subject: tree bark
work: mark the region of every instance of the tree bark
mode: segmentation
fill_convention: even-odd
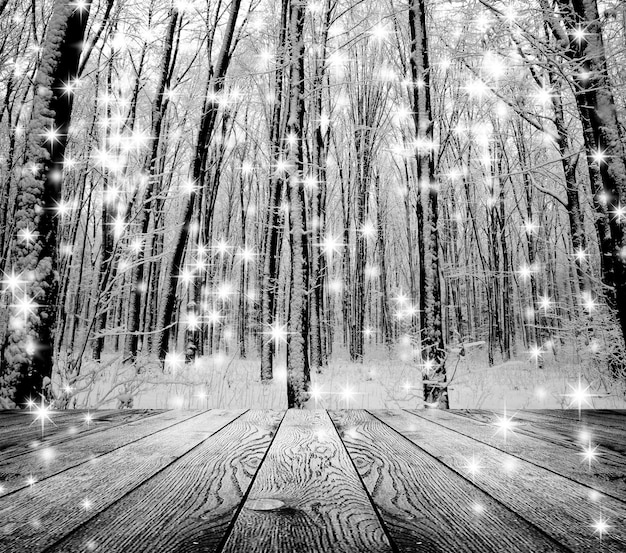
[[[30,396],[36,397],[42,390],[44,379],[51,378],[55,356],[53,349],[54,335],[57,317],[58,289],[57,230],[56,210],[62,199],[62,177],[64,153],[67,144],[73,105],[73,95],[65,93],[64,86],[75,79],[90,6],[89,0],[79,7],[67,0],[56,0],[43,45],[43,53],[36,77],[36,91],[29,125],[25,172],[18,186],[16,225],[18,232],[33,232],[32,239],[20,239],[13,252],[13,267],[18,274],[30,273],[32,278],[23,291],[23,299],[30,299],[35,305],[23,314],[15,313],[16,321],[22,318],[25,324],[14,327],[8,339],[0,380],[0,389],[20,406]]]
[[[426,405],[448,408],[448,396],[446,384],[445,354],[442,327],[440,291],[438,227],[438,185],[434,181],[434,153],[430,146],[433,141],[433,123],[430,94],[430,69],[424,0],[409,0],[410,64],[412,80],[412,93],[411,97],[416,137],[423,147],[417,149],[416,159],[417,163],[418,196],[417,207],[419,251],[420,323],[422,360],[425,366],[423,392]]]

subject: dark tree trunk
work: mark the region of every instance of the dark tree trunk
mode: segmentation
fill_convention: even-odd
[[[448,408],[448,395],[446,386],[445,353],[443,340],[440,291],[438,229],[438,192],[434,177],[434,154],[430,146],[433,140],[433,122],[430,95],[430,69],[424,0],[410,0],[409,5],[410,53],[410,65],[413,84],[411,97],[416,134],[418,139],[425,146],[417,151],[417,170],[418,192],[417,210],[419,251],[420,325],[422,359],[425,366],[424,375],[424,400],[427,405],[435,405],[441,408]],[[420,87],[416,83],[424,83]]]
[[[154,191],[160,179],[158,172],[158,157],[162,124],[168,103],[164,94],[169,82],[172,71],[172,55],[175,32],[178,21],[178,11],[172,8],[166,36],[161,70],[156,88],[156,94],[152,107],[150,151],[145,168],[148,179],[144,202],[140,209],[136,224],[142,244],[137,254],[136,264],[132,271],[131,280],[131,300],[127,325],[127,334],[125,346],[125,358],[133,362],[137,355],[139,344],[140,317],[142,300],[146,298],[147,286],[145,282],[146,263],[144,257],[147,235],[154,204]]]
[[[288,407],[300,407],[307,400],[310,380],[309,349],[309,319],[308,308],[309,276],[308,267],[309,245],[306,230],[306,210],[303,179],[304,174],[303,167],[304,75],[304,43],[303,30],[306,0],[291,0],[289,15],[289,116],[287,122],[287,135],[295,137],[295,143],[290,148],[288,158],[290,251],[292,264],[287,345],[287,389]]]
[[[267,214],[265,221],[263,248],[263,271],[261,275],[261,317],[261,380],[268,383],[273,377],[273,364],[276,343],[269,335],[275,325],[279,324],[276,317],[280,257],[282,246],[282,227],[283,215],[282,206],[284,181],[282,174],[276,171],[271,174],[269,181],[269,194]],[[285,81],[284,63],[287,56],[286,49],[286,41],[288,6],[288,0],[282,0],[282,9],[281,28],[277,50],[277,56],[273,87],[274,100],[270,131],[270,146],[272,150],[271,160],[275,167],[282,158],[283,152],[281,141],[284,122],[283,90]]]
[[[48,27],[41,60],[35,80],[36,90],[28,132],[28,146],[25,165],[37,171],[27,171],[20,181],[17,199],[16,226],[18,232],[34,232],[32,239],[21,239],[14,249],[13,266],[17,274],[32,271],[33,279],[24,290],[24,299],[33,300],[33,309],[22,315],[26,324],[13,330],[9,337],[1,373],[0,388],[19,406],[30,396],[36,397],[42,390],[44,378],[51,378],[55,356],[53,347],[58,308],[57,223],[56,210],[62,199],[62,178],[64,154],[68,138],[73,104],[73,95],[65,93],[65,84],[75,80],[90,6],[89,0],[79,7],[70,1],[56,0]]]
[[[168,351],[177,298],[176,292],[179,279],[183,269],[183,263],[196,202],[196,188],[203,187],[207,168],[207,162],[210,144],[219,108],[219,104],[213,99],[223,90],[225,77],[229,66],[235,27],[241,4],[241,0],[233,0],[230,7],[229,19],[225,28],[220,51],[215,67],[209,74],[207,90],[212,94],[207,94],[204,106],[196,143],[196,152],[192,166],[192,178],[195,188],[189,195],[184,212],[182,226],[175,242],[174,251],[167,278],[162,311],[160,315],[160,331],[158,347],[159,359],[164,360]],[[212,215],[209,211],[206,215],[209,226]]]

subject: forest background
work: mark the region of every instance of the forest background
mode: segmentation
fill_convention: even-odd
[[[56,407],[256,407],[307,406],[344,407],[490,406],[551,407],[581,403],[614,407],[624,405],[626,310],[626,178],[625,119],[626,7],[621,1],[571,0],[362,0],[236,0],[228,1],[112,0],[0,0],[0,403],[7,408],[40,399]]]

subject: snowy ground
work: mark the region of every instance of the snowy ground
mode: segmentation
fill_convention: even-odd
[[[157,362],[147,362],[139,377],[112,357],[104,366],[89,368],[82,374],[91,376],[70,392],[77,400],[76,407],[113,408],[120,406],[119,399],[125,400],[131,397],[133,408],[285,408],[286,401],[284,361],[275,371],[274,381],[269,386],[259,381],[259,362],[255,359],[240,359],[223,355],[199,359],[195,364],[163,372]],[[598,370],[574,364],[563,354],[557,359],[547,355],[542,370],[525,357],[489,367],[484,350],[479,347],[471,350],[462,358],[452,354],[448,361],[448,375],[452,380],[449,390],[451,408],[502,408],[505,404],[508,409],[531,408],[567,408],[572,402],[572,393],[581,386],[594,396],[588,400],[594,408],[626,408],[624,385],[614,384]],[[306,407],[313,408],[419,408],[422,404],[420,370],[400,347],[390,353],[383,347],[372,347],[366,353],[366,361],[362,364],[351,363],[345,351],[336,349],[329,367],[321,374],[312,374],[314,395]]]

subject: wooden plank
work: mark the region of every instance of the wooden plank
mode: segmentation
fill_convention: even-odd
[[[0,410],[0,428],[4,429],[15,424],[22,424],[27,421],[29,425],[32,420],[32,416],[28,419],[28,411],[17,409],[11,410]]]
[[[321,552],[346,553],[370,551],[391,552],[392,548],[355,469],[326,412],[319,411],[289,410],[252,485],[250,492],[223,548],[222,552]]]
[[[213,552],[217,550],[267,450],[283,416],[282,412],[255,411],[247,413],[215,434],[96,517],[46,551],[64,553],[81,552],[92,549],[109,553],[192,551]]]
[[[485,411],[450,411],[423,409],[409,411],[416,415],[528,461],[595,489],[616,498],[626,502],[626,481],[623,477],[626,472],[626,458],[600,447],[597,451],[600,455],[597,461],[592,462],[591,467],[586,463],[583,455],[585,443],[580,442],[572,443],[556,438],[547,439],[548,434],[544,432],[537,434],[530,424],[517,418],[514,413],[507,413],[507,418],[512,417],[512,429],[505,433],[497,425],[501,418],[501,414]],[[565,455],[564,447],[568,450]]]
[[[94,463],[86,463],[56,475],[32,486],[0,499],[0,550],[4,553],[19,553],[41,551],[56,542],[139,486],[144,482],[180,458],[214,433],[230,423],[242,414],[242,410],[203,412],[178,424],[102,456]],[[84,500],[89,502],[86,510]]]
[[[89,424],[85,418],[86,413],[71,410],[56,412],[50,416],[52,422],[46,420],[43,438],[41,432],[41,426],[39,421],[33,422],[35,418],[31,413],[28,418],[21,419],[22,424],[17,423],[0,431],[0,459],[5,459],[17,453],[21,453],[26,450],[38,447],[43,443],[49,445],[58,443],[84,432],[95,432],[118,423],[123,424],[130,421],[156,414],[163,411],[149,410],[104,410],[90,412],[91,418]]]
[[[626,433],[613,428],[594,426],[590,426],[585,423],[563,418],[554,417],[523,410],[514,412],[516,418],[523,424],[523,428],[546,440],[556,443],[563,446],[578,447],[582,444],[588,445],[590,440],[594,445],[600,444],[606,456],[615,453],[614,457],[616,460],[623,459],[626,455]],[[485,416],[493,412],[501,414],[503,410],[486,411],[478,410],[470,412],[472,417]],[[458,412],[467,416],[469,412]]]
[[[164,412],[163,410],[124,410],[122,411],[106,411],[91,413],[89,423],[85,418],[87,412],[83,413],[81,418],[72,417],[72,423],[60,429],[58,424],[56,432],[48,432],[47,427],[43,439],[41,439],[39,430],[38,436],[33,439],[29,432],[27,421],[25,428],[16,431],[14,443],[0,452],[0,462],[4,462],[35,450],[40,451],[77,438],[83,436],[96,434],[120,426],[128,424],[134,421],[145,420]]]
[[[601,427],[606,427],[616,429],[622,433],[626,432],[626,411],[594,409],[581,409],[580,414],[578,409],[554,409],[550,410],[528,410],[528,412],[533,413],[572,420],[584,423],[591,426],[597,425]]]
[[[21,443],[26,443],[32,440],[37,440],[41,439],[41,426],[39,421],[35,421],[36,415],[34,411],[25,410],[22,415],[19,415],[6,426],[0,429],[0,452],[11,446]],[[64,410],[55,412],[49,416],[54,424],[49,421],[45,421],[44,437],[49,436],[64,430],[73,425],[82,424],[85,413],[73,410]],[[100,416],[112,415],[117,411],[111,410],[102,410],[93,412]]]
[[[470,553],[511,552],[549,552],[568,551],[535,527],[519,517],[485,493],[384,424],[362,410],[332,411],[331,416],[350,455],[383,519],[396,546],[400,552],[429,551],[462,551]]]
[[[433,456],[472,482],[478,487],[565,546],[575,551],[586,551],[597,550],[599,539],[592,526],[600,515],[610,520],[611,529],[602,537],[602,551],[616,553],[626,551],[626,507],[624,503],[613,498],[601,495],[587,487],[434,423],[406,412],[372,411],[374,415]],[[564,450],[563,455],[571,455],[570,451]]]
[[[27,479],[33,478],[38,482],[85,462],[90,462],[107,453],[197,415],[197,411],[187,411],[174,410],[165,412],[155,412],[154,416],[139,418],[130,416],[127,423],[120,421],[110,426],[102,426],[97,430],[79,433],[74,440],[66,440],[56,445],[44,442],[34,450],[30,449],[0,462],[0,496],[25,488],[29,486]]]

